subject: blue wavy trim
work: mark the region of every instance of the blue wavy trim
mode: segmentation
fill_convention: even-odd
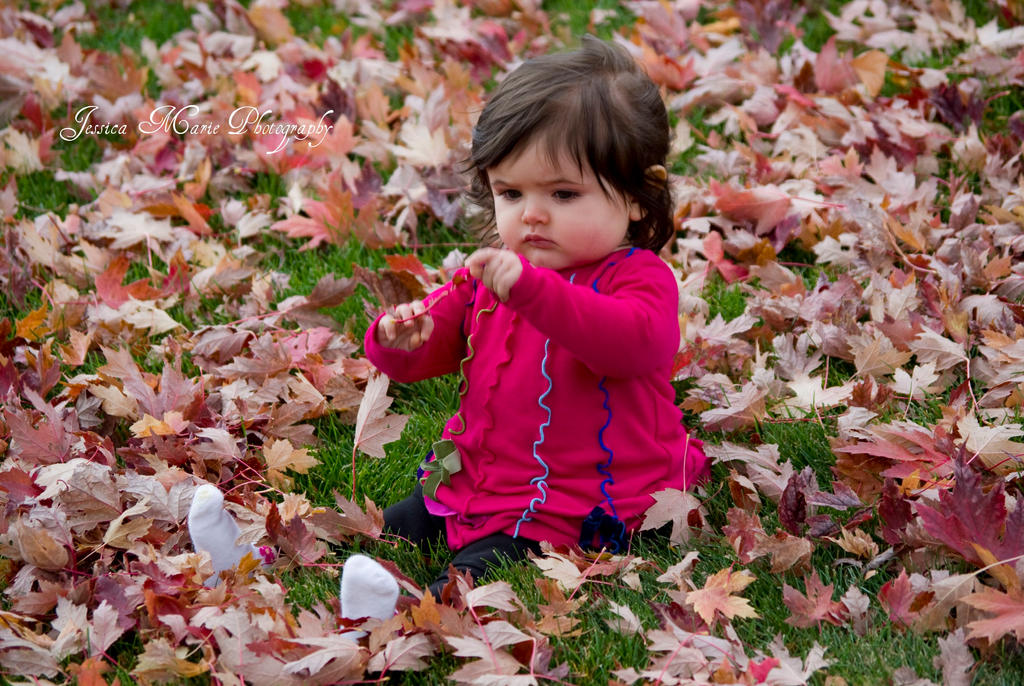
[[[599,473],[606,477],[600,484],[600,489],[611,512],[612,516],[617,518],[617,512],[614,505],[613,499],[606,489],[610,485],[614,485],[615,482],[610,470],[614,457],[613,451],[604,443],[603,434],[610,424],[612,420],[612,413],[608,403],[610,397],[608,392],[604,385],[607,377],[603,377],[599,383],[599,388],[604,395],[603,408],[607,412],[606,422],[600,429],[598,433],[598,441],[601,448],[608,456],[607,460],[604,464],[599,463],[596,467]]]
[[[604,433],[612,421],[612,412],[609,404],[610,396],[605,386],[607,375],[599,381],[598,387],[604,395],[603,408],[607,414],[606,421],[598,433],[598,441],[601,448],[608,456],[607,461],[596,465],[597,471],[606,478],[600,484],[601,492],[613,517],[617,519],[617,513],[613,499],[607,489],[615,483],[614,479],[610,470],[614,459],[614,452],[604,442],[603,437]],[[614,261],[607,264],[593,280],[591,286],[595,293],[599,293],[598,282],[609,269],[619,262]],[[634,246],[622,259],[626,259],[633,255],[636,249]]]
[[[545,341],[544,354],[541,365],[541,373],[548,382],[548,387],[538,399],[538,405],[547,412],[547,418],[541,426],[539,439],[533,443],[533,457],[540,465],[544,471],[542,475],[531,479],[530,484],[536,486],[540,494],[531,500],[528,507],[523,513],[516,525],[513,537],[518,537],[520,526],[525,522],[533,520],[529,515],[536,513],[537,506],[545,504],[547,497],[547,484],[546,480],[550,473],[549,467],[538,454],[538,449],[545,441],[544,429],[551,424],[552,416],[552,411],[544,402],[545,398],[551,393],[553,386],[553,381],[547,371],[547,365],[549,354],[550,339]]]

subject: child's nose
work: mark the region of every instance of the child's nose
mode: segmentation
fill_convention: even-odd
[[[546,210],[542,203],[536,200],[528,199],[524,206],[522,220],[524,224],[531,225],[547,222],[548,215]]]

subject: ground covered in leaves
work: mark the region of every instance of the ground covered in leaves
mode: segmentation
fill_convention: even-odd
[[[11,681],[101,683],[196,681],[277,684],[394,680],[477,684],[592,683],[1019,683],[1024,673],[1024,504],[1021,487],[1024,386],[1024,35],[1021,4],[859,0],[805,6],[785,0],[628,2],[583,8],[519,0],[278,2],[86,3],[54,0],[0,8],[0,397],[0,579],[0,669]],[[455,576],[443,598],[421,597],[427,571],[396,556],[404,544],[381,536],[380,508],[405,494],[413,477],[368,478],[367,464],[418,461],[426,443],[455,403],[454,384],[392,389],[361,356],[361,333],[378,308],[417,297],[446,280],[470,247],[457,170],[488,87],[523,59],[572,44],[587,29],[624,44],[662,86],[676,134],[672,162],[679,232],[663,257],[679,274],[682,344],[676,364],[678,400],[715,461],[712,481],[694,494],[659,492],[644,528],[655,529],[622,557],[550,549],[522,573],[474,589]],[[278,558],[269,569],[251,563],[213,589],[203,587],[210,560],[191,551],[184,520],[193,492],[206,480],[222,487],[247,540],[274,548]],[[393,620],[369,623],[361,643],[344,639],[333,592],[339,563],[354,545],[390,560],[408,592]]]

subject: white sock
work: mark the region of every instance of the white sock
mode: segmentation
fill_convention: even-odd
[[[211,484],[204,484],[196,490],[188,515],[188,526],[194,549],[198,552],[203,551],[208,553],[213,561],[214,575],[205,581],[205,585],[211,587],[216,586],[221,571],[235,568],[246,553],[251,553],[257,560],[261,560],[257,547],[251,544],[240,544],[236,542],[240,532],[237,524],[231,515],[224,510],[224,496],[217,487]]]
[[[394,616],[399,590],[399,586],[393,575],[376,561],[364,555],[355,554],[349,557],[343,568],[340,589],[342,617],[349,619],[370,617],[384,620]],[[346,636],[357,640],[365,632],[347,632]]]

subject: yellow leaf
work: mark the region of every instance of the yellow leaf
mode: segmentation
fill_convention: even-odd
[[[730,620],[735,617],[758,618],[758,614],[746,599],[735,596],[757,578],[744,570],[734,572],[730,569],[723,569],[708,578],[703,588],[688,592],[685,601],[692,606],[705,622],[711,625],[719,613]]]
[[[185,423],[181,412],[173,411],[166,412],[163,419],[159,420],[149,414],[145,414],[140,420],[131,425],[130,430],[138,437],[146,437],[156,435],[160,436],[173,435],[185,427]]]
[[[860,55],[851,61],[852,66],[858,77],[865,86],[872,97],[877,96],[884,84],[886,68],[888,61],[888,55],[878,50],[871,50]]]
[[[293,29],[286,16],[277,7],[266,5],[256,5],[248,11],[249,18],[261,38],[271,45],[278,45],[288,42],[294,35]]]
[[[971,544],[986,567],[988,572],[1004,586],[1008,591],[1020,591],[1020,581],[1013,567],[1005,561],[999,561],[988,549],[973,542]]]
[[[276,487],[291,486],[291,480],[283,474],[287,470],[302,474],[307,473],[309,469],[319,464],[318,460],[305,449],[295,449],[287,439],[276,439],[264,445],[263,452],[268,469],[267,478],[270,483]]]
[[[131,547],[136,540],[147,534],[154,520],[150,518],[138,518],[126,521],[131,517],[141,514],[149,510],[149,498],[145,498],[127,510],[111,522],[103,538],[104,544],[113,547],[127,549]]]
[[[109,415],[119,417],[134,417],[138,415],[138,403],[136,398],[123,392],[115,386],[110,386],[103,384],[91,384],[88,389],[92,395],[102,400],[103,411]],[[151,416],[150,419],[156,421]]]
[[[51,332],[46,324],[47,314],[47,304],[44,302],[39,308],[31,312],[17,323],[16,335],[30,341],[39,341],[42,337]]]
[[[878,544],[865,532],[858,527],[852,531],[845,529],[841,530],[839,539],[832,538],[828,539],[835,542],[848,553],[860,557],[871,559],[877,556],[879,552]]]

